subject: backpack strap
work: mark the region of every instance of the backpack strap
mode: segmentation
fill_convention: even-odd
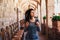
[[[37,19],[35,19],[35,22],[39,22],[39,20]]]
[[[37,31],[40,32],[40,28],[38,27],[37,26]],[[39,21],[37,18],[35,21],[35,25],[37,21],[38,23]]]

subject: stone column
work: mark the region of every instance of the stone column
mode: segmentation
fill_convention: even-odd
[[[54,0],[48,0],[48,25],[51,29],[52,27],[52,18],[54,11]]]

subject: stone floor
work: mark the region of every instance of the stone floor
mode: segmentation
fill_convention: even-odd
[[[40,35],[40,40],[46,40],[46,36],[41,34]]]
[[[41,33],[39,33],[39,39],[42,40],[46,40],[46,36]],[[24,38],[23,36],[22,40],[25,40],[25,37],[27,32],[24,32],[24,33]],[[20,32],[17,33],[17,35],[20,35],[22,32],[23,33],[23,32],[20,31]],[[15,40],[17,38],[13,39]],[[17,37],[20,38],[19,36]]]
[[[38,39],[42,40],[46,40],[46,39],[45,35],[41,34],[40,33],[40,38]],[[24,34],[24,36],[25,36],[25,35]],[[24,38],[24,40],[25,40],[25,39]]]

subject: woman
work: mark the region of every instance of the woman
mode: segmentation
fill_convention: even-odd
[[[39,32],[40,31],[39,27],[39,23],[37,19],[34,18],[34,10],[32,9],[30,9],[26,11],[25,16],[25,22],[26,30],[24,30],[28,32],[27,33],[25,39],[26,40],[39,40],[39,37],[37,31]]]

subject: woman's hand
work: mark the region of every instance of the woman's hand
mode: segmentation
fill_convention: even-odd
[[[28,27],[29,26],[29,22],[26,22],[25,26]]]
[[[39,26],[39,22],[36,22],[36,25]]]

